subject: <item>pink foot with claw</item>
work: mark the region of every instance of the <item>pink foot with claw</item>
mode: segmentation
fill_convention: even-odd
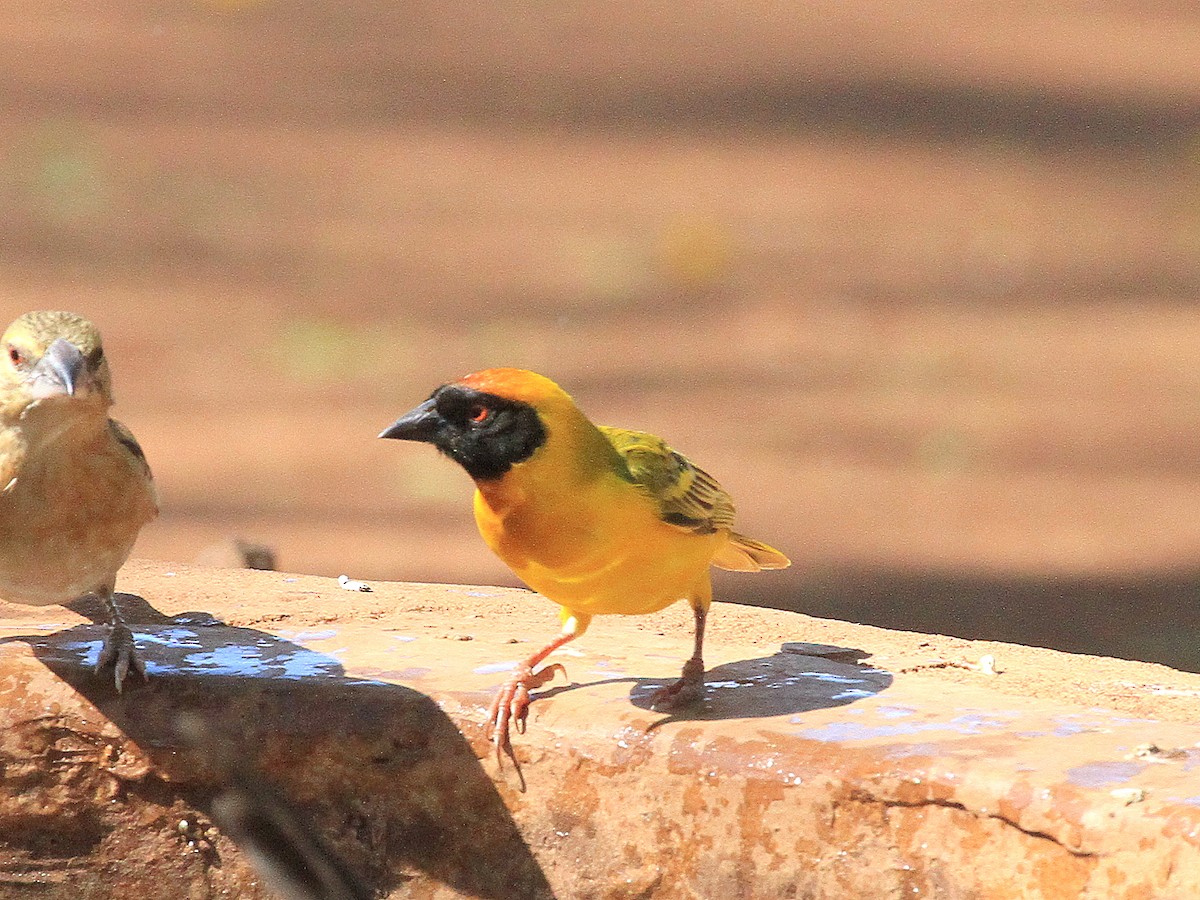
[[[503,754],[507,753],[516,765],[510,738],[510,723],[515,723],[518,733],[525,733],[531,691],[539,688],[550,682],[559,671],[564,678],[568,678],[564,665],[557,663],[550,664],[535,673],[527,662],[517,668],[510,679],[502,686],[489,708],[488,717],[489,736],[495,748],[498,765],[503,765]]]
[[[676,709],[698,701],[704,697],[704,665],[702,659],[690,658],[684,666],[681,678],[669,685],[662,687],[653,694],[651,700],[651,709],[655,710]]]

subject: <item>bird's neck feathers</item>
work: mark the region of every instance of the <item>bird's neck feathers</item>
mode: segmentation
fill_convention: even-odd
[[[75,403],[74,408],[62,409],[63,404],[39,402],[26,404],[13,415],[10,409],[0,407],[0,492],[7,494],[19,477],[23,483],[40,484],[48,473],[73,471],[80,460],[94,457],[108,439],[109,420],[104,407]]]
[[[604,434],[568,399],[566,404],[538,405],[538,412],[547,432],[547,438],[527,460],[513,465],[500,478],[476,480],[476,486],[481,500],[495,512],[501,513],[526,504],[534,499],[577,495],[592,481],[610,471],[620,459]]]
[[[21,433],[25,443],[30,446],[58,444],[68,437],[72,443],[86,443],[103,438],[108,433],[108,404],[100,395],[84,399],[55,397],[25,403],[19,408],[5,407],[0,414],[4,425]]]

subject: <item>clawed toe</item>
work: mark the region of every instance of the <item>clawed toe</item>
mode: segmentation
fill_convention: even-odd
[[[653,695],[651,699],[651,709],[657,711],[675,709],[690,705],[703,698],[703,682],[696,682],[681,678],[672,684],[659,689]]]
[[[693,657],[685,666],[681,678],[669,685],[662,687],[653,694],[651,700],[651,708],[656,711],[681,708],[696,703],[704,698],[704,674],[703,663]]]
[[[542,687],[553,679],[558,672],[567,677],[566,668],[557,662],[534,672],[527,666],[521,666],[501,688],[489,708],[488,719],[489,737],[495,748],[498,765],[503,765],[503,757],[506,753],[515,762],[510,737],[510,727],[515,725],[517,732],[523,734],[526,729],[528,710],[531,700],[529,691]]]
[[[109,626],[95,669],[96,675],[111,666],[113,670],[115,687],[119,693],[123,691],[123,686],[130,671],[136,672],[143,680],[147,679],[145,664],[136,650],[132,631],[121,621]]]
[[[565,679],[570,679],[565,668],[561,663],[552,663],[544,667],[535,673],[531,673],[521,681],[528,691],[539,688],[552,681],[556,674],[561,673]]]

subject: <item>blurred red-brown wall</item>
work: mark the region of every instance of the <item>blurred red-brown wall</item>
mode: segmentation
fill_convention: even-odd
[[[953,3],[677,3],[139,2],[68,2],[0,10],[0,297],[9,317],[32,307],[73,307],[101,323],[115,368],[119,416],[142,440],[160,483],[164,515],[142,535],[139,555],[186,562],[235,535],[275,546],[284,569],[371,578],[512,581],[473,534],[467,478],[427,448],[376,441],[376,432],[446,379],[497,363],[535,368],[562,382],[596,420],[657,431],[718,476],[738,500],[744,530],[787,549],[797,564],[784,574],[720,578],[723,597],[896,626],[1135,656],[1200,668],[1200,474],[1200,16],[1190,4],[991,5],[985,13]]]

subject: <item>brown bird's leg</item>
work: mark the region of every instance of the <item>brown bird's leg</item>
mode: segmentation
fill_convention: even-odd
[[[131,669],[137,672],[143,680],[147,679],[145,664],[137,653],[132,632],[124,620],[114,593],[110,590],[106,592],[103,598],[110,615],[110,623],[95,670],[97,674],[109,666],[113,666],[115,685],[118,693],[122,692],[125,679]]]
[[[533,669],[555,650],[565,645],[580,634],[581,630],[567,630],[518,666],[509,680],[502,686],[491,705],[488,714],[489,735],[495,747],[498,764],[502,765],[502,758],[505,751],[514,759],[510,738],[510,722],[515,722],[518,733],[524,733],[528,709],[530,702],[529,691],[545,685],[560,671],[567,678],[565,667],[558,663],[552,664],[535,673]]]
[[[651,709],[665,709],[681,707],[700,700],[704,694],[704,665],[702,655],[702,649],[708,605],[694,603],[693,608],[695,619],[695,633],[693,654],[683,667],[681,678],[672,684],[659,689],[651,698]]]

